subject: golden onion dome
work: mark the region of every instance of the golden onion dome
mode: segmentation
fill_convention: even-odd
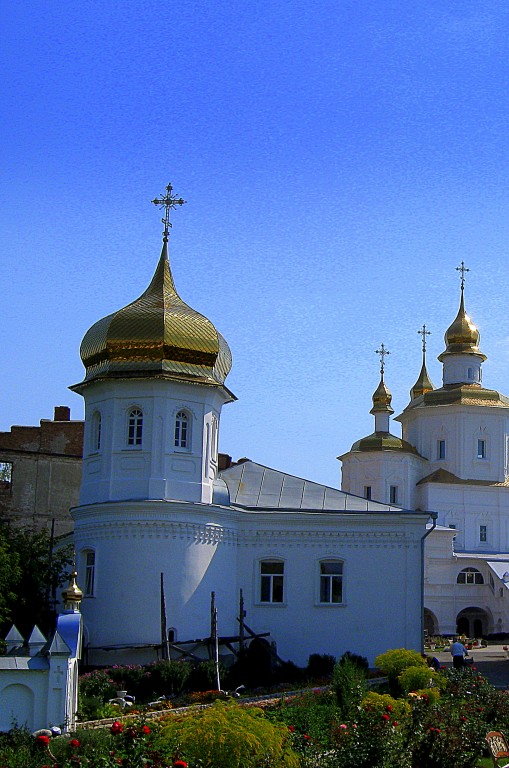
[[[351,451],[369,452],[380,451],[396,451],[415,454],[418,454],[417,450],[409,443],[401,438],[393,435],[388,432],[376,432],[355,442],[352,446]]]
[[[96,379],[141,376],[160,376],[214,385],[223,384],[231,368],[232,360],[229,346],[210,320],[187,305],[177,293],[169,265],[167,238],[165,236],[160,258],[150,285],[140,297],[125,307],[96,322],[84,336],[79,353],[86,368],[86,376],[83,384]]]
[[[451,354],[475,354],[481,357],[484,361],[486,357],[479,349],[480,333],[466,312],[464,306],[464,292],[462,287],[461,292],[460,306],[456,318],[446,332],[444,338],[446,346],[445,350],[437,359],[442,362],[444,357]]]
[[[383,412],[392,414],[394,412],[391,406],[392,396],[384,381],[382,374],[379,385],[372,396],[373,406],[370,412],[372,414]]]
[[[434,390],[434,386],[428,374],[426,366],[424,359],[418,379],[410,391],[410,396],[411,400],[413,400],[427,392]]]
[[[62,591],[62,597],[66,605],[74,604],[77,606],[81,601],[83,597],[83,592],[78,586],[76,582],[77,575],[78,575],[76,571],[72,571],[70,578],[70,584],[66,589]]]

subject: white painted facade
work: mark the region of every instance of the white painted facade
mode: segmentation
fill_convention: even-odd
[[[103,663],[153,660],[161,643],[160,576],[164,577],[168,628],[177,642],[210,636],[210,594],[214,591],[221,636],[238,635],[239,595],[242,589],[247,623],[255,632],[269,632],[280,656],[305,665],[311,652],[339,655],[348,650],[365,655],[372,662],[377,654],[394,647],[421,648],[423,545],[429,515],[363,499],[246,461],[228,468],[218,477],[217,444],[222,405],[234,399],[223,383],[230,363],[226,344],[209,323],[185,306],[176,293],[168,266],[165,240],[158,268],[149,289],[137,301],[93,326],[84,339],[81,353],[88,372],[84,381],[73,388],[85,398],[85,451],[80,505],[72,510],[79,579],[84,591],[83,610],[88,662]],[[152,318],[160,306],[165,314],[163,339],[154,336]],[[184,444],[179,420],[184,412],[187,422]],[[205,321],[207,341],[200,341]],[[405,473],[416,474],[410,463]]]
[[[503,575],[509,568],[509,399],[482,385],[482,363],[486,358],[478,348],[479,333],[464,311],[463,290],[457,318],[445,334],[446,349],[438,358],[443,364],[443,386],[436,390],[426,376],[426,386],[417,383],[411,393],[411,401],[397,419],[402,425],[400,444],[379,446],[360,440],[342,458],[342,489],[366,496],[366,488],[372,486],[372,498],[388,502],[391,485],[398,487],[399,500],[409,509],[433,510],[438,516],[438,525],[426,541],[425,600],[427,627],[430,632],[452,634],[459,630],[471,635],[509,633],[509,595]]]

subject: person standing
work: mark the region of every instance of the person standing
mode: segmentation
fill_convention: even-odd
[[[451,646],[451,652],[453,663],[453,667],[458,670],[464,666],[464,657],[468,656],[468,652],[464,645],[459,640],[457,636]]]

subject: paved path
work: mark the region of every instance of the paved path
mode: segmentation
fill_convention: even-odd
[[[472,649],[469,653],[473,658],[476,669],[498,688],[509,689],[509,660],[508,655],[501,645],[491,645],[486,648]],[[437,659],[443,664],[448,667],[453,666],[450,652],[433,652]]]

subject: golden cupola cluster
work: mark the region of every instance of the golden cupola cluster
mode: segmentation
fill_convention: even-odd
[[[150,285],[140,297],[128,305],[97,321],[86,333],[81,344],[80,355],[86,370],[85,380],[78,388],[91,381],[105,378],[150,377],[171,378],[216,386],[223,385],[232,365],[231,353],[227,342],[210,321],[183,301],[176,290],[168,259],[169,211],[185,202],[172,194],[172,187],[169,183],[165,197],[151,201],[165,209],[163,245],[159,261]]]
[[[466,312],[464,305],[464,290],[462,285],[459,310],[455,319],[445,333],[444,338],[446,349],[439,355],[438,360],[443,363],[444,358],[449,355],[466,354],[474,354],[485,360],[486,356],[479,350],[480,333]]]

